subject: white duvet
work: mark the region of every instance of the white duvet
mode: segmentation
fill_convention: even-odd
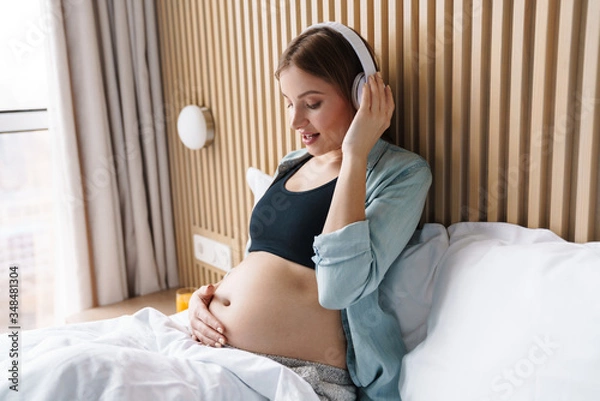
[[[175,400],[245,400],[319,400],[309,384],[289,369],[269,359],[236,349],[217,349],[203,346],[191,340],[181,314],[169,317],[152,308],[145,308],[133,315],[108,320],[21,332],[21,343],[19,349],[19,376],[18,393],[10,389],[10,382],[3,378],[4,384],[0,386],[0,399],[48,401],[75,400],[145,400],[152,401]],[[1,369],[6,377],[13,360],[6,351],[1,353]],[[0,340],[0,350],[10,349],[10,338],[4,333]]]

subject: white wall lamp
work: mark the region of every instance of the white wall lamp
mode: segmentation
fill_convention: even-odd
[[[214,141],[214,121],[211,113],[209,109],[205,107],[199,107],[195,105],[188,105],[182,109],[178,117],[177,126],[179,137],[186,147],[195,150],[208,146]]]

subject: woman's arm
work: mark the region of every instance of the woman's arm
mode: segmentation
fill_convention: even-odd
[[[425,160],[413,153],[381,141],[377,148],[377,154],[373,160],[369,160],[369,170],[367,183],[366,220],[353,223],[333,232],[316,236],[314,244],[316,269],[320,304],[329,309],[344,309],[377,289],[388,270],[394,263],[411,237],[419,222],[431,182],[431,172]]]
[[[366,188],[365,179],[368,155],[374,145],[388,127],[395,107],[391,90],[389,86],[384,85],[382,76],[378,73],[370,78],[363,89],[360,108],[350,126],[342,144],[342,163],[331,205],[323,230],[325,234],[335,231],[352,223],[365,220],[365,206]]]

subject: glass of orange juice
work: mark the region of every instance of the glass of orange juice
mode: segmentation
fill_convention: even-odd
[[[176,312],[180,312],[187,309],[190,298],[192,294],[197,288],[191,287],[184,287],[180,288],[176,291]]]

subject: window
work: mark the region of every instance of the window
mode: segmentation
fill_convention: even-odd
[[[0,2],[0,328],[0,332],[8,330],[9,306],[8,285],[11,266],[18,266],[19,280],[19,325],[24,329],[43,327],[53,323],[54,253],[54,227],[51,138],[47,123],[46,56],[46,29],[43,24],[40,0]]]

